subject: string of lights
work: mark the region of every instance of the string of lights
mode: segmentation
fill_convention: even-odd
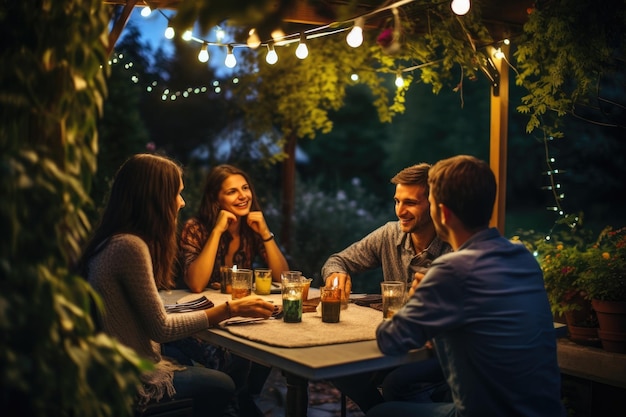
[[[350,47],[357,48],[363,44],[363,31],[367,19],[391,9],[395,20],[393,35],[394,41],[397,47],[400,28],[400,20],[398,9],[403,6],[413,3],[418,0],[400,0],[393,3],[345,21],[335,22],[317,27],[311,28],[301,32],[289,34],[285,34],[280,30],[275,31],[271,34],[272,40],[261,41],[256,30],[250,29],[246,43],[224,42],[224,31],[218,27],[217,41],[211,41],[193,35],[191,30],[185,30],[181,36],[183,40],[200,44],[200,49],[198,55],[198,61],[205,63],[210,59],[209,47],[222,48],[227,51],[224,65],[229,68],[234,68],[237,63],[234,50],[238,48],[245,48],[256,49],[260,47],[267,49],[266,62],[271,65],[277,64],[279,58],[276,47],[298,43],[295,53],[299,59],[306,59],[308,55],[308,41],[317,38],[339,34],[347,32],[346,41]],[[163,35],[168,39],[173,39],[176,35],[175,30],[172,26],[169,17],[161,9],[152,10],[148,5],[141,10],[141,16],[148,17],[155,11],[161,13],[168,21],[168,25]],[[470,0],[452,0],[450,4],[451,9],[458,16],[463,16],[469,12],[471,5]],[[399,73],[415,70],[415,67],[398,69]],[[451,1],[443,0],[433,5],[438,5]],[[400,85],[398,78],[396,84]]]

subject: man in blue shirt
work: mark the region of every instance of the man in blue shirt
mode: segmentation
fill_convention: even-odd
[[[374,417],[394,415],[429,416],[534,416],[557,417],[566,415],[560,399],[560,373],[557,362],[555,331],[540,267],[532,255],[523,245],[515,244],[502,237],[497,230],[488,226],[496,194],[495,177],[487,164],[473,157],[461,155],[440,161],[431,168],[428,173],[430,212],[439,237],[451,244],[453,252],[436,258],[421,282],[415,282],[409,301],[392,319],[381,323],[377,330],[378,346],[383,353],[392,355],[405,353],[432,340],[452,394],[452,403],[429,403],[387,402],[372,408],[366,416]]]

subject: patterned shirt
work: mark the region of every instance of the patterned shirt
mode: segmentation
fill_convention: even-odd
[[[197,259],[208,239],[210,233],[204,225],[199,223],[197,219],[191,218],[186,222],[182,232],[180,245],[182,268],[183,268],[182,275],[184,277],[191,263]],[[262,239],[256,234],[251,238],[247,238],[242,234],[239,247],[233,257],[233,265],[237,265],[238,268],[244,268],[251,269],[256,258],[260,257],[267,266],[267,254]],[[220,239],[212,274],[209,282],[220,282],[219,267],[226,264],[225,259],[230,243],[233,239],[230,233],[223,233]]]
[[[326,277],[334,272],[343,272],[351,275],[381,267],[384,280],[400,280],[408,283],[412,282],[415,272],[425,272],[435,258],[451,251],[451,247],[437,236],[426,249],[417,254],[414,248],[409,233],[403,232],[400,228],[399,221],[393,221],[385,224],[343,250],[330,256],[322,268],[322,277]]]

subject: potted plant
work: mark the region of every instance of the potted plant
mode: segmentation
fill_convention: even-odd
[[[582,273],[578,282],[590,300],[598,318],[599,324],[598,333],[605,350],[626,353],[626,227],[615,230],[608,225],[600,234],[596,242],[585,251],[585,256],[587,267]]]
[[[584,255],[586,246],[590,236],[588,231],[569,227],[565,230],[555,232],[548,236],[532,237],[533,232],[530,232],[532,244],[525,241],[526,246],[534,253],[544,274],[544,283],[552,311],[556,321],[563,321],[567,324],[569,336],[572,341],[584,345],[601,346],[597,335],[597,320],[589,298],[579,283],[580,274],[587,269],[587,259]],[[563,219],[564,223],[571,224],[570,219]]]

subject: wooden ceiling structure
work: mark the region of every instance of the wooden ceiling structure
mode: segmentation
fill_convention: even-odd
[[[490,79],[492,83],[490,109],[490,165],[495,174],[498,187],[498,192],[490,226],[497,227],[504,236],[507,158],[509,90],[509,67],[501,58],[492,62],[495,68]],[[541,0],[480,0],[483,22],[495,40],[500,40],[506,37],[512,37],[521,32],[530,10]],[[123,7],[109,34],[109,47],[111,52],[122,32],[134,8],[149,6],[153,8],[176,10],[183,0],[103,0],[104,3]],[[291,12],[284,16],[283,21],[292,23],[321,26],[336,21],[328,16],[323,16],[306,0],[298,0]],[[365,4],[361,6],[363,15],[389,3],[381,0],[379,5]],[[348,1],[326,0],[323,5],[332,12],[333,6],[345,5]],[[509,47],[503,44],[503,51],[508,57]]]

